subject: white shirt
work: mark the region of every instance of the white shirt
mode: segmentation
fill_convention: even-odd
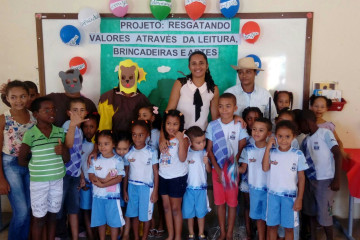
[[[214,94],[212,91],[208,91],[206,81],[200,88],[199,86],[199,91],[202,99],[203,105],[201,109],[199,120],[195,121],[195,105],[193,104],[194,98],[194,94],[197,88],[190,79],[187,83],[182,86],[180,90],[180,97],[177,105],[177,109],[184,114],[185,122],[184,129],[188,129],[192,126],[199,126],[202,130],[206,129],[208,122],[207,121],[210,109],[210,103],[214,96]]]
[[[249,138],[246,128],[242,128],[241,124],[239,123],[235,124],[234,120],[227,124],[222,123],[221,119],[220,118],[214,121],[219,121],[226,140],[229,155],[232,154],[237,155],[238,153],[238,149],[239,141],[245,138]],[[206,130],[206,138],[214,142],[217,139],[213,139],[212,129],[213,128],[209,125]]]
[[[89,181],[88,170],[89,169],[88,166],[87,162],[89,154],[92,152],[94,145],[92,142],[89,142],[84,138],[82,145],[81,160],[81,168],[84,174],[85,179],[88,181]]]
[[[170,142],[170,146],[168,146],[168,149],[169,153],[161,153],[160,155],[159,166],[159,175],[164,178],[166,179],[170,179],[185,176],[188,172],[188,165],[186,161],[182,162],[181,161],[180,162],[178,150],[179,152],[179,142],[177,138],[175,138],[168,141]]]
[[[133,145],[125,157],[125,166],[129,165],[129,182],[136,185],[145,185],[153,187],[154,180],[153,165],[158,164],[158,158],[157,151],[148,145],[143,148],[138,150]]]
[[[187,161],[189,169],[188,176],[187,184],[187,188],[192,189],[207,189],[207,174],[204,162],[203,161],[206,152],[205,150],[197,151],[193,150],[189,148],[186,161]]]
[[[234,113],[237,115],[242,116],[242,113],[246,107],[258,107],[264,115],[264,117],[268,118],[269,116],[269,98],[271,98],[271,122],[274,123],[275,118],[277,114],[276,111],[276,107],[270,94],[267,90],[255,84],[253,92],[249,93],[245,92],[242,88],[241,84],[238,84],[226,90],[225,92],[234,94],[236,97],[238,110]]]
[[[303,153],[299,150],[291,148],[286,152],[282,152],[277,148],[272,148],[270,151],[270,169],[268,175],[268,192],[276,195],[296,198],[297,194],[298,171],[303,171],[309,168],[308,167]]]
[[[316,172],[316,179],[319,180],[331,179],[334,178],[335,170],[335,163],[333,155],[331,151],[331,147],[338,145],[338,144],[333,134],[330,130],[323,128],[319,128],[313,135],[309,135],[305,140],[308,148],[310,152],[310,155],[314,163]]]
[[[123,159],[119,156],[115,154],[112,158],[104,158],[101,153],[95,162],[94,158],[87,173],[92,173],[96,176],[100,178],[106,178],[109,172],[113,172],[119,175],[125,176],[124,165]],[[120,184],[116,184],[112,186],[101,188],[93,184],[93,197],[108,199],[114,198],[119,199],[120,197]]]
[[[267,189],[267,184],[268,172],[264,172],[262,169],[262,161],[265,151],[266,147],[262,148],[258,148],[255,144],[248,144],[243,150],[240,157],[239,162],[248,164],[247,168],[248,170],[248,181],[249,187],[253,188],[257,190],[261,190],[266,191]]]

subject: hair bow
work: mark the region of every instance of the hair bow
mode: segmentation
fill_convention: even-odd
[[[158,114],[159,112],[158,111],[158,107],[154,106],[153,107],[153,112],[154,114]]]

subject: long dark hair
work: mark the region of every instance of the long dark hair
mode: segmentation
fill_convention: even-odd
[[[169,110],[164,112],[163,118],[162,127],[164,134],[165,139],[170,140],[169,135],[166,131],[166,121],[168,116],[177,117],[179,119],[180,123],[179,131],[182,132],[184,129],[184,122],[185,124],[184,116],[180,111],[176,110],[172,109],[174,110]]]
[[[209,93],[210,91],[214,93],[216,84],[215,84],[210,72],[210,71],[209,67],[206,71],[205,76],[205,81],[207,85],[207,89]],[[197,55],[202,55],[206,61],[207,65],[208,64],[208,60],[206,54],[201,51],[195,51],[189,56],[188,63],[190,66],[190,63],[192,56]],[[192,79],[192,74],[191,72],[188,76],[187,74],[185,78],[180,78],[179,80],[183,86],[188,80]]]

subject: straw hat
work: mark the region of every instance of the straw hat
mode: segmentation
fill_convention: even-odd
[[[255,60],[251,57],[246,57],[238,60],[238,66],[232,65],[231,66],[232,68],[236,70],[245,69],[252,69],[260,71],[265,71],[262,69],[258,68],[254,61]]]

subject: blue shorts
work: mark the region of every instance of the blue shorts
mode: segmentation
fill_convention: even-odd
[[[125,223],[120,205],[120,200],[118,199],[103,199],[94,197],[93,200],[92,204],[91,221],[91,227],[96,227],[101,226],[106,224],[113,228],[115,228],[122,227]]]
[[[250,193],[249,191],[250,197],[250,218],[256,220],[262,220],[266,221],[267,205],[267,192],[262,190],[258,190],[251,187],[250,188]]]
[[[78,188],[80,184],[80,177],[73,177],[69,175],[66,174],[63,179],[63,191],[62,206],[60,210],[57,215],[57,218],[60,219],[63,215],[64,214],[78,214],[80,207],[79,208],[80,202],[80,194]]]
[[[92,184],[87,182],[86,185],[87,190],[80,189],[80,209],[86,210],[90,210],[92,205]]]
[[[129,200],[128,202],[125,216],[131,218],[135,217],[139,217],[139,221],[146,222],[152,219],[153,209],[154,205],[150,200],[151,195],[153,191],[153,189],[148,186],[144,185],[137,185],[130,183],[129,182],[128,188],[128,192]]]
[[[295,200],[295,198],[287,197],[280,196],[269,193],[268,194],[268,205],[267,218],[266,222],[268,226],[275,226],[280,225],[285,228],[293,228],[299,225],[298,212],[293,211],[293,207]]]
[[[204,218],[207,213],[211,211],[207,195],[207,190],[205,189],[199,189],[201,190],[195,189],[186,189],[183,199],[182,209],[183,219],[187,219],[196,217],[199,218]]]
[[[166,179],[159,176],[159,195],[167,195],[172,198],[182,198],[186,190],[187,184],[187,180],[188,176],[187,174],[184,176],[170,179]]]

